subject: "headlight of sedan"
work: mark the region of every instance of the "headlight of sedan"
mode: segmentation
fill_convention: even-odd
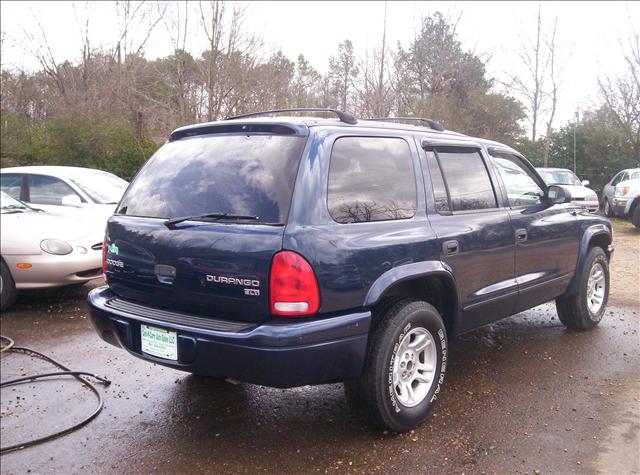
[[[40,246],[42,250],[48,253],[56,255],[66,255],[72,252],[73,249],[71,245],[65,241],[54,239],[46,239],[40,242]]]

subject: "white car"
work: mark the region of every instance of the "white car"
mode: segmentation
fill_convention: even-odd
[[[636,198],[640,195],[640,168],[622,170],[617,174],[603,187],[603,200],[604,212],[607,217],[617,216],[628,217],[632,218],[637,202]]]
[[[29,289],[81,284],[89,280],[102,277],[102,250],[105,222],[96,217],[89,219],[82,219],[61,215],[57,215],[32,208],[0,191],[0,306],[4,311],[12,304],[19,289]]]
[[[599,200],[596,192],[588,187],[589,181],[587,180],[581,181],[574,172],[568,169],[554,168],[538,168],[536,169],[547,185],[561,185],[569,189],[572,199],[572,203],[579,206],[587,208],[591,213],[596,213],[599,208]]]
[[[0,170],[0,190],[13,198],[21,201],[33,207],[47,211],[76,217],[99,216],[106,220],[113,212],[128,185],[128,182],[110,173],[94,169],[76,167],[56,166],[26,166],[20,167],[4,168]]]

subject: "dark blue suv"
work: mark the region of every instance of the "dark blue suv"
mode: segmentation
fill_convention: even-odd
[[[341,111],[320,110],[337,114],[337,119],[283,116],[287,111],[272,111],[177,129],[135,177],[108,223],[104,246],[104,273],[108,285],[91,291],[88,299],[94,326],[103,339],[143,359],[193,373],[277,387],[286,387],[344,381],[349,402],[380,427],[403,432],[424,421],[441,390],[447,364],[448,342],[456,335],[554,299],[560,319],[570,329],[590,329],[599,323],[607,304],[612,236],[610,222],[571,205],[569,191],[559,186],[547,187],[530,163],[508,146],[443,130],[439,124],[425,119],[385,119],[359,120]]]

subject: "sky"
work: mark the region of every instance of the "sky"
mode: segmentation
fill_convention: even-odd
[[[464,49],[474,52],[487,62],[488,75],[495,79],[496,89],[512,75],[525,73],[519,56],[523,46],[534,37],[538,5],[541,5],[543,22],[549,32],[556,17],[558,53],[563,69],[555,127],[560,126],[574,118],[577,109],[583,110],[599,103],[597,88],[598,77],[622,75],[626,71],[623,52],[633,31],[640,31],[640,2],[445,2],[430,1],[426,2],[387,2],[387,37],[390,44],[400,43],[406,48],[413,38],[422,17],[438,10],[458,23],[457,30]],[[270,2],[247,2],[248,14],[245,20],[246,29],[262,39],[264,56],[279,49],[293,60],[302,52],[316,69],[326,73],[330,57],[336,52],[339,43],[348,38],[353,42],[356,53],[360,54],[379,46],[382,35],[385,4],[381,2]],[[79,19],[84,22],[86,2],[17,2],[1,1],[0,22],[4,40],[1,60],[3,68],[34,70],[38,66],[24,42],[24,31],[36,31],[42,25],[57,61],[78,60],[81,50]],[[89,18],[92,45],[110,47],[116,42],[118,19],[111,3],[100,2],[91,5]],[[148,59],[171,54],[172,43],[165,26],[160,23],[144,48]],[[205,39],[195,26],[197,5],[193,3],[186,49],[196,55],[205,49]]]

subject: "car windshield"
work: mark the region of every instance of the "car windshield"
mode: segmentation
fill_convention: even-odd
[[[6,213],[10,213],[31,211],[35,211],[34,209],[25,204],[20,201],[13,198],[5,192],[0,192],[0,211],[2,214]]]
[[[89,172],[73,175],[68,178],[83,191],[95,202],[101,204],[117,204],[120,200],[128,184],[126,181],[110,173],[96,170]]]
[[[566,185],[581,186],[582,184],[579,178],[572,172],[568,170],[538,170],[543,179],[547,185]]]

